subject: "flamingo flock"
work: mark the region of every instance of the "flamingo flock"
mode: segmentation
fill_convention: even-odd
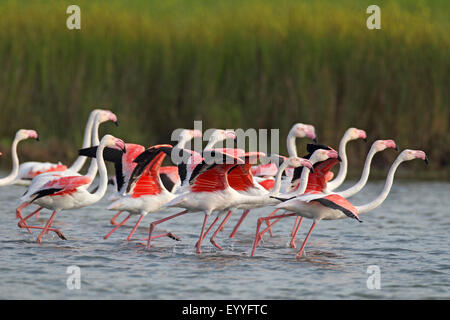
[[[296,249],[296,237],[304,218],[311,219],[312,224],[296,256],[301,258],[313,230],[321,220],[333,220],[349,218],[362,223],[360,216],[375,209],[385,201],[392,187],[395,173],[401,163],[415,159],[421,159],[428,163],[427,155],[421,150],[406,149],[399,153],[389,170],[382,192],[375,198],[362,205],[353,204],[349,198],[361,191],[368,181],[372,160],[376,154],[387,149],[399,150],[394,140],[377,140],[373,142],[367,154],[360,179],[353,186],[336,192],[345,180],[348,169],[348,160],[346,150],[348,142],[360,139],[367,141],[366,131],[350,127],[342,137],[337,151],[328,145],[318,144],[314,126],[298,123],[293,125],[286,139],[288,155],[267,154],[257,151],[246,151],[242,149],[215,147],[219,143],[238,138],[233,130],[214,129],[203,151],[189,149],[188,144],[191,140],[203,138],[200,130],[181,129],[177,145],[161,144],[146,148],[141,144],[127,143],[109,134],[99,139],[99,125],[110,120],[118,125],[117,116],[109,110],[95,109],[90,114],[84,132],[83,142],[77,159],[69,167],[58,162],[27,162],[20,164],[17,149],[19,142],[30,138],[38,140],[38,133],[33,130],[22,129],[17,132],[11,145],[12,169],[6,177],[0,178],[0,187],[14,184],[27,187],[16,210],[19,227],[29,233],[39,229],[37,243],[41,243],[46,235],[52,232],[64,241],[68,239],[60,230],[52,226],[57,215],[66,210],[91,206],[106,196],[109,181],[114,182],[114,191],[107,199],[109,203],[106,209],[116,212],[110,222],[113,227],[103,238],[108,239],[134,216],[138,218],[125,240],[131,241],[145,217],[164,212],[164,216],[150,222],[148,236],[142,240],[149,251],[157,238],[168,237],[178,241],[182,239],[173,232],[158,233],[157,226],[181,216],[199,212],[204,214],[195,248],[199,255],[202,251],[202,243],[211,232],[210,242],[219,250],[224,250],[215,238],[223,231],[233,212],[242,210],[241,215],[228,237],[233,238],[252,210],[271,206],[274,210],[268,215],[257,219],[255,235],[251,250],[252,257],[267,231],[272,237],[274,225],[280,220],[291,217],[295,218],[291,232],[290,246]],[[38,217],[44,208],[52,212],[44,226],[34,225],[29,221],[33,216]],[[306,138],[312,140],[307,146],[305,156],[298,157],[296,138]],[[105,162],[114,163],[114,178],[109,180]],[[36,209],[24,217],[23,210],[31,205],[38,205]],[[80,173],[88,158],[90,162],[88,171],[84,175]],[[179,208],[179,212],[168,215],[166,208]],[[92,183],[98,175],[98,186],[89,190]],[[331,171],[338,163],[340,167],[336,176]],[[164,160],[172,160],[172,165],[163,165]],[[128,214],[120,221],[116,220],[124,213]],[[212,223],[207,224],[212,215]]]

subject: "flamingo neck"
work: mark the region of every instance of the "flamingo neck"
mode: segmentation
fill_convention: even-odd
[[[12,170],[10,174],[4,178],[0,180],[0,186],[6,185],[14,181],[18,174],[19,168],[19,161],[17,153],[17,146],[20,140],[19,140],[15,138],[13,142],[11,147],[12,161]]]
[[[83,141],[82,148],[86,148],[90,147],[92,128],[94,124],[94,120],[96,115],[96,112],[91,112],[87,123],[84,132],[84,136]],[[87,157],[85,156],[78,156],[78,157],[74,162],[68,169],[77,172],[81,170],[87,159]]]
[[[397,158],[392,165],[389,170],[384,187],[382,191],[379,195],[379,196],[369,203],[359,206],[355,206],[359,214],[365,213],[370,211],[376,208],[381,204],[383,203],[389,193],[393,183],[394,175],[398,167],[403,161],[402,159]]]
[[[356,184],[349,188],[341,192],[338,192],[339,195],[345,198],[349,197],[355,194],[361,190],[365,185],[367,182],[370,172],[370,168],[372,160],[377,151],[375,148],[371,148],[366,158],[362,174],[360,179]]]
[[[104,159],[103,158],[103,153],[105,146],[104,144],[100,144],[97,149],[96,155],[96,159],[98,167],[99,175],[99,186],[96,192],[90,195],[89,199],[87,200],[86,205],[90,205],[97,202],[105,195],[107,188],[108,180],[107,171]]]
[[[288,135],[287,138],[287,149],[289,157],[297,157],[297,152],[296,141],[296,137],[291,130]]]
[[[96,117],[96,120],[91,131],[92,131],[92,144],[93,146],[98,145],[100,144],[98,131],[100,123]],[[97,173],[98,169],[98,165],[96,159],[91,159],[91,163],[89,167],[88,171],[86,175],[87,176],[93,181]]]
[[[349,139],[346,134],[340,141],[339,150],[339,155],[341,159],[337,176],[331,181],[327,183],[327,191],[330,192],[338,187],[342,184],[345,179],[347,172],[348,162],[346,152],[346,146],[349,141]]]
[[[275,177],[275,182],[274,186],[270,192],[269,191],[269,196],[272,196],[279,195],[281,187],[281,180],[282,174],[288,166],[288,161],[284,161],[279,167],[277,173]]]

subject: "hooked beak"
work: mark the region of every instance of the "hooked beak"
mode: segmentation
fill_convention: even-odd
[[[318,139],[316,136],[313,140],[314,144],[317,144],[318,143]]]
[[[38,136],[34,139],[36,139],[36,141],[40,141],[40,140]]]
[[[395,151],[398,152],[399,152],[399,149],[397,145],[395,147]]]
[[[429,161],[427,156],[426,155],[424,160],[427,166],[429,163]]]
[[[119,124],[118,120],[114,122],[117,128],[118,126],[119,128]]]
[[[342,162],[342,160],[340,156],[338,154],[337,160],[340,162]]]
[[[367,137],[365,138],[362,139],[362,140],[367,143],[368,139],[367,141]]]

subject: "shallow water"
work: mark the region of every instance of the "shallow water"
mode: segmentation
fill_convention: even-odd
[[[256,225],[256,219],[271,212],[270,208],[256,210],[250,214],[234,239],[227,239],[241,212],[236,212],[217,239],[225,250],[219,251],[205,239],[202,255],[195,254],[194,247],[203,219],[201,214],[186,215],[162,225],[160,231],[171,230],[183,239],[178,242],[168,238],[154,240],[152,249],[146,252],[139,241],[125,242],[126,238],[136,217],[131,218],[127,226],[120,229],[107,240],[102,238],[110,229],[109,220],[114,213],[106,210],[106,198],[92,207],[63,212],[56,218],[54,226],[60,228],[69,240],[64,241],[51,234],[45,237],[42,246],[35,243],[39,230],[34,230],[32,235],[17,227],[14,210],[18,205],[18,199],[25,189],[17,186],[0,188],[0,284],[0,298],[5,299],[367,299],[449,299],[450,265],[449,247],[450,211],[450,183],[428,182],[396,182],[388,198],[377,210],[361,216],[363,224],[351,219],[319,222],[306,247],[306,256],[299,260],[295,258],[296,250],[289,247],[289,236],[294,218],[286,218],[274,227],[274,237],[265,236],[253,257],[249,256]],[[352,201],[356,204],[362,204],[376,196],[383,186],[382,182],[369,183]],[[81,268],[81,288],[70,290],[66,284],[68,277],[67,268],[73,265]],[[380,289],[368,289],[368,268],[371,264],[380,268]],[[135,236],[138,240],[147,236],[149,223],[168,214],[163,212],[147,216]],[[312,222],[308,220],[302,224],[297,242],[298,248]],[[43,226],[50,214],[47,210],[39,219],[31,218],[30,223]]]

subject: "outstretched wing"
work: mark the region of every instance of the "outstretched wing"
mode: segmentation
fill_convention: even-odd
[[[139,197],[139,196],[159,193],[164,187],[161,182],[159,175],[159,172],[162,162],[166,156],[171,153],[172,147],[171,145],[156,145],[147,149],[138,156],[133,161],[136,165],[130,176],[126,191],[126,193],[131,194],[135,197]]]

